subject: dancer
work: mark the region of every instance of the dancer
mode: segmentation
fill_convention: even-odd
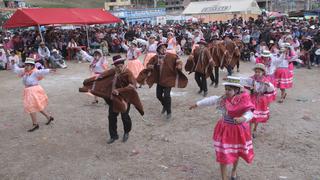
[[[147,65],[147,69],[142,71],[137,79],[138,83],[144,84],[146,81],[150,88],[155,82],[157,84],[156,95],[163,107],[161,113],[163,114],[167,112],[166,119],[170,119],[172,115],[171,106],[171,97],[170,92],[173,87],[184,88],[187,86],[188,80],[181,70],[182,70],[182,62],[177,55],[170,53],[166,53],[167,44],[159,43],[157,49],[157,55],[150,59],[149,63]]]
[[[10,61],[13,66],[13,72],[17,74],[23,79],[23,83],[25,87],[24,92],[24,99],[23,97],[24,104],[24,108],[25,112],[29,113],[32,120],[33,126],[32,128],[28,130],[28,132],[32,132],[40,128],[37,119],[36,113],[39,112],[46,117],[48,121],[47,121],[46,125],[49,125],[54,119],[49,113],[45,111],[46,106],[47,108],[48,102],[48,98],[43,88],[39,85],[39,81],[43,79],[43,77],[51,73],[56,71],[52,69],[47,69],[37,70],[35,67],[35,60],[31,58],[26,58],[25,64],[25,68],[19,68],[15,61]]]
[[[222,117],[217,123],[214,129],[213,138],[214,147],[216,154],[216,159],[220,164],[222,180],[228,180],[227,173],[227,164],[233,164],[231,179],[237,179],[237,169],[239,157],[243,158],[247,163],[252,163],[254,156],[252,140],[250,129],[248,122],[252,119],[253,115],[254,106],[251,101],[249,94],[244,91],[242,91],[243,87],[240,83],[240,78],[228,76],[227,82],[223,83],[225,87],[225,94],[221,96],[212,96],[199,101],[195,104],[190,107],[189,110],[199,107],[217,105],[217,109],[222,113]]]

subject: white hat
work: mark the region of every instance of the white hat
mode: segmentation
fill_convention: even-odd
[[[27,64],[31,64],[35,65],[35,60],[32,58],[26,58],[26,61],[23,63]]]
[[[272,55],[270,51],[266,50],[264,50],[261,54],[262,57],[271,57]]]
[[[317,49],[315,52],[316,55],[320,55],[320,49]]]
[[[226,80],[227,81],[222,84],[225,86],[233,86],[241,88],[243,88],[243,85],[240,84],[240,77],[230,76],[228,76]]]
[[[261,63],[257,63],[253,69],[253,70],[258,69],[260,69],[264,71],[265,72],[266,72],[265,65]]]
[[[283,43],[283,47],[287,48],[291,46],[290,43]]]
[[[57,52],[58,54],[58,50],[57,49],[53,49],[52,52],[53,54],[53,52]]]
[[[0,47],[3,47],[3,44],[0,44]]]

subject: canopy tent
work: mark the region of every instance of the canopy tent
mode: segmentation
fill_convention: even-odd
[[[233,14],[237,14],[241,15],[245,19],[251,16],[253,17],[258,15],[262,13],[256,1],[254,0],[217,0],[215,1],[207,1],[195,2],[191,2],[183,12],[184,15],[191,15],[199,18],[204,19],[207,21],[225,20],[233,18]]]
[[[40,31],[40,25],[45,25],[60,24],[58,25],[67,24],[91,25],[94,24],[103,24],[116,23],[122,21],[116,17],[102,9],[93,9],[71,8],[28,8],[26,9],[18,9],[4,25],[3,27],[7,29],[12,28],[23,27],[38,26]],[[40,33],[42,40],[43,40],[42,34]]]
[[[102,9],[92,9],[70,8],[29,8],[25,9],[18,9],[8,21],[4,24],[4,28],[10,28],[25,27],[42,25],[59,24],[79,24],[86,25],[99,24],[103,24],[116,23],[121,21],[120,19],[107,12]]]

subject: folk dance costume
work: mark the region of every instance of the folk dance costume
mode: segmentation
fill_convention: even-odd
[[[238,162],[240,156],[243,159],[248,163],[251,163],[253,161],[254,155],[252,139],[250,129],[248,122],[252,119],[253,115],[254,106],[251,101],[249,94],[240,90],[244,87],[240,83],[240,79],[235,77],[228,76],[227,82],[223,83],[226,89],[226,94],[222,96],[212,96],[199,101],[194,105],[189,108],[192,109],[197,107],[210,106],[217,105],[217,109],[222,113],[222,117],[217,123],[214,129],[213,138],[213,143],[216,154],[216,161],[220,163],[221,170],[223,179],[227,179],[226,172],[227,174],[226,166],[229,164],[233,164],[233,168],[232,177],[236,176],[236,169]]]
[[[108,64],[101,50],[95,50],[94,55],[94,57],[89,59],[94,59],[91,61],[90,68],[91,73],[92,71],[93,76],[97,77],[98,76],[108,69]]]
[[[173,33],[172,32],[168,32],[167,45],[168,43],[167,49],[167,53],[176,54],[177,54],[176,49],[176,45],[177,43]]]
[[[138,58],[142,54],[140,49],[136,47],[138,42],[134,40],[133,42],[132,40],[130,47],[127,46],[123,44],[123,46],[127,51],[127,68],[132,72],[134,77],[137,78],[139,74],[144,68],[143,64],[142,64]]]
[[[206,96],[208,92],[207,83],[207,78],[212,74],[213,66],[213,61],[208,48],[204,46],[208,44],[203,39],[197,44],[202,44],[193,51],[193,55],[189,56],[189,57],[185,66],[186,71],[189,71],[190,73],[195,72],[195,79],[199,88],[200,88],[199,93],[198,91],[199,94],[203,92],[203,96],[205,97]]]
[[[277,68],[275,63],[275,59],[277,55],[276,56],[271,54],[271,52],[267,50],[266,50],[261,53],[261,57],[257,57],[255,62],[256,64],[261,63],[265,65],[265,75],[268,80],[275,86],[276,82],[275,78],[275,74],[276,68]],[[274,102],[276,99],[277,95],[277,91],[273,91],[273,93],[270,93],[266,94],[266,96],[268,99],[269,103]]]
[[[170,53],[166,53],[167,44],[159,43],[157,50],[157,55],[150,59],[149,63],[147,65],[147,69],[143,70],[140,74],[137,80],[139,84],[143,84],[147,83],[151,88],[154,83],[157,83],[156,95],[163,107],[161,113],[163,114],[167,111],[167,119],[171,119],[171,97],[170,93],[172,87],[184,88],[187,86],[188,80],[181,70],[182,70],[182,62],[177,55]]]
[[[286,97],[287,93],[284,90],[292,88],[293,82],[293,77],[291,72],[290,74],[289,64],[290,62],[295,61],[301,63],[301,60],[297,59],[296,56],[293,55],[291,50],[290,47],[285,47],[287,48],[281,48],[281,53],[279,57],[275,59],[275,63],[277,64],[277,68],[275,73],[276,87],[280,89],[281,91],[281,98],[278,103],[282,103]]]
[[[90,66],[90,70],[92,73],[93,77],[97,77],[96,78],[100,75],[105,71],[108,69],[107,61],[106,60],[101,50],[95,50],[95,51],[93,55],[95,56],[91,58],[88,58],[92,60]],[[94,96],[94,102],[93,100],[92,104],[98,104],[98,100],[96,96]],[[91,93],[90,95],[92,95]]]
[[[251,100],[254,105],[255,109],[253,112],[253,118],[250,122],[252,133],[253,139],[256,135],[256,130],[259,122],[260,123],[265,123],[268,121],[270,114],[269,105],[270,103],[268,94],[272,94],[276,90],[275,89],[269,78],[265,75],[266,69],[264,64],[259,63],[258,62],[253,69],[255,71],[255,75],[249,78],[242,78],[241,80],[241,84],[250,89],[250,94]]]
[[[143,107],[140,100],[139,96],[136,90],[136,81],[134,77],[132,72],[124,65],[125,59],[118,55],[113,57],[113,65],[116,67],[102,73],[98,78],[91,77],[91,78],[85,80],[82,88],[78,88],[80,92],[90,92],[96,96],[104,98],[109,106],[109,114],[108,118],[109,122],[109,128],[110,138],[107,142],[109,145],[119,138],[117,131],[117,116],[121,113],[122,120],[124,129],[123,142],[126,142],[128,140],[129,134],[132,128],[132,124],[131,119],[129,114],[130,108],[130,104],[134,105],[134,106],[139,112],[142,116],[144,114]]]
[[[52,70],[48,69],[44,69],[38,70],[35,68],[35,64],[34,59],[30,58],[27,58],[25,62],[26,67],[24,68],[19,68],[17,64],[15,64],[12,60],[13,66],[13,72],[23,79],[23,83],[25,87],[24,89],[23,96],[24,108],[25,112],[29,113],[31,116],[33,123],[33,128],[27,131],[31,132],[35,130],[39,129],[39,126],[36,119],[36,114],[34,113],[41,112],[48,120],[47,125],[48,125],[55,119],[49,115],[45,112],[44,111],[48,104],[48,98],[43,88],[39,85],[39,81],[43,79],[43,77],[49,74]],[[31,68],[27,70],[28,66],[29,67]]]
[[[198,46],[199,48],[199,44],[198,44],[201,40],[202,39],[203,39],[201,34],[200,36],[200,31],[198,30],[195,31],[195,36],[193,38],[193,42],[192,51],[190,52],[193,52]]]
[[[137,41],[138,42],[145,45],[147,47],[146,50],[147,48],[147,53],[144,59],[144,63],[143,64],[146,69],[146,67],[151,58],[156,55],[156,51],[158,42],[156,41],[155,40],[155,36],[151,35],[148,42],[142,39],[136,39]]]

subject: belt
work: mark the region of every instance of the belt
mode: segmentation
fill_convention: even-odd
[[[229,124],[235,124],[235,120],[231,117],[227,115],[225,115],[224,117],[223,115],[224,122],[228,123]]]
[[[34,87],[32,86],[37,86],[39,84],[34,84],[36,85],[25,85],[25,88]]]

